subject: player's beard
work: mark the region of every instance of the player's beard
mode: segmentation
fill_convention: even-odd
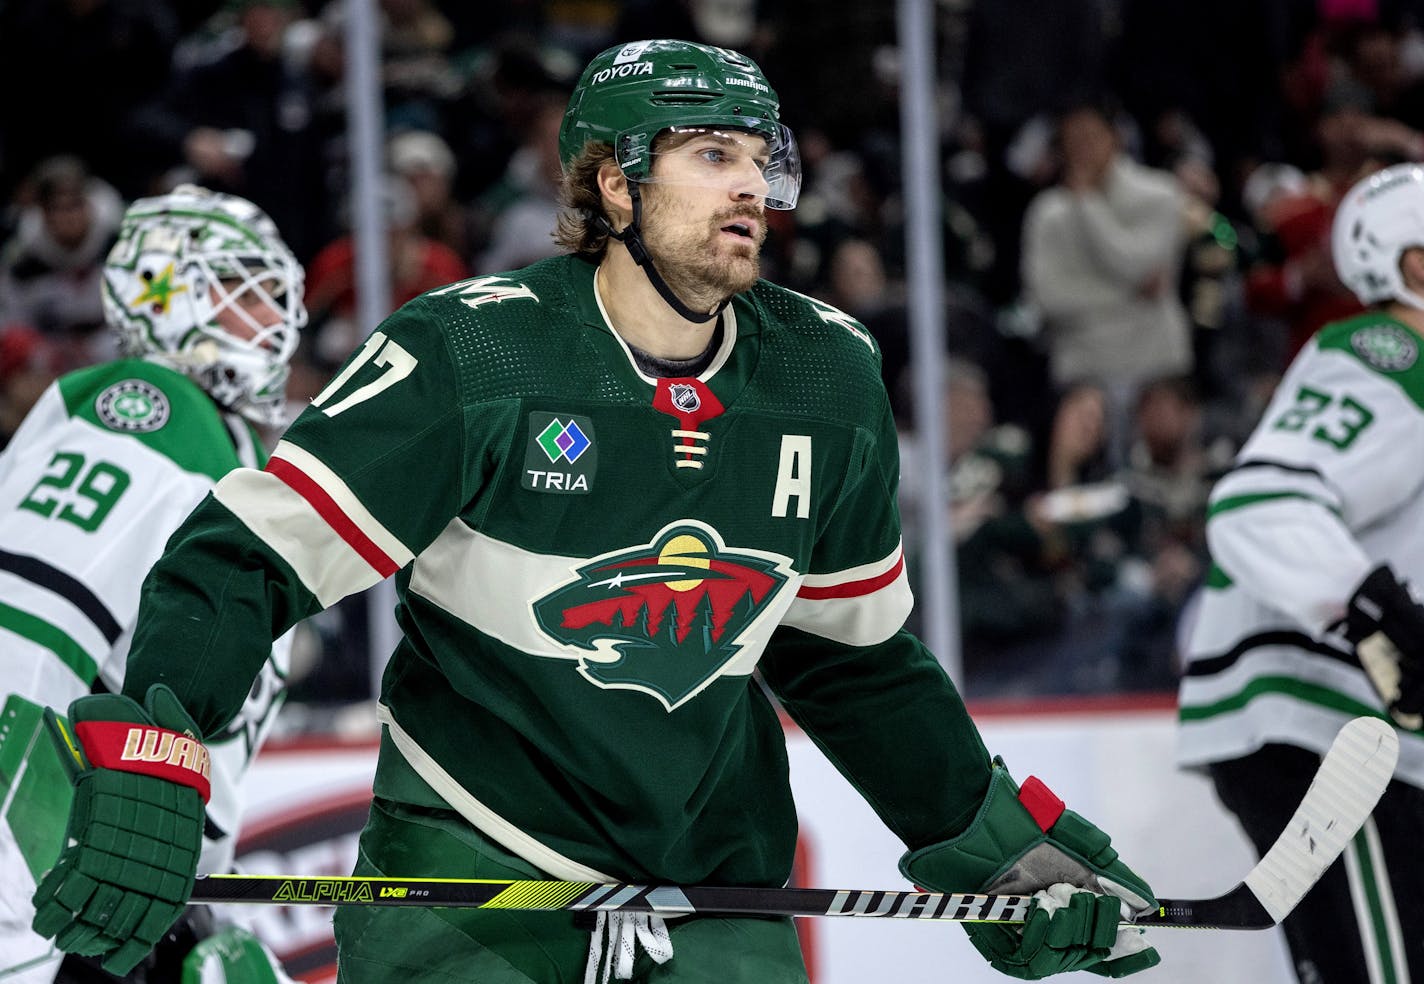
[[[657,270],[672,291],[691,308],[710,311],[732,296],[753,287],[760,275],[760,252],[767,233],[763,209],[749,203],[724,209],[699,226],[688,208],[681,206],[672,195],[654,192],[645,194],[643,238]],[[729,240],[721,230],[741,218],[756,220],[757,234],[741,242]]]

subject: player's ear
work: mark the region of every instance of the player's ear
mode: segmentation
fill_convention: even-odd
[[[1424,287],[1424,248],[1418,247],[1412,247],[1405,250],[1400,258],[1400,270],[1402,279],[1406,287],[1413,289],[1418,289]]]
[[[615,228],[620,229],[632,220],[632,198],[627,177],[614,161],[610,160],[599,167],[597,178],[598,187]]]

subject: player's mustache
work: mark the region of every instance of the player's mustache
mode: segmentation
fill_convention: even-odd
[[[713,222],[724,222],[738,218],[746,218],[753,219],[761,223],[765,222],[765,211],[752,205],[735,207],[716,214],[713,218]]]

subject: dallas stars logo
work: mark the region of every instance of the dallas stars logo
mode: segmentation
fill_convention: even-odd
[[[187,286],[173,284],[175,263],[170,262],[166,268],[156,276],[146,271],[143,276],[146,281],[146,286],[140,295],[131,303],[131,307],[137,308],[145,304],[151,304],[153,314],[167,314],[173,295],[187,291]]]
[[[1359,329],[1350,338],[1350,346],[1362,360],[1383,371],[1401,371],[1411,368],[1418,359],[1418,347],[1411,333],[1402,328],[1386,325],[1378,325]]]
[[[157,430],[165,425],[171,413],[171,406],[165,394],[154,385],[139,379],[128,379],[107,387],[95,400],[95,411],[101,423],[113,430],[132,433],[144,433]]]
[[[576,570],[576,578],[531,604],[536,623],[546,635],[579,654],[579,672],[593,684],[608,689],[633,689],[653,696],[671,712],[718,678],[744,646],[749,629],[766,613],[792,574],[788,560],[773,555],[728,549],[710,526],[685,520],[665,528],[649,545],[599,557]]]

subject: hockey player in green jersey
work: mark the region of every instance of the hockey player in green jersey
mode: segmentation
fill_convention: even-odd
[[[1424,584],[1424,295],[1424,164],[1399,164],[1362,179],[1342,200],[1333,223],[1333,256],[1338,276],[1372,310],[1321,329],[1294,359],[1234,466],[1212,491],[1206,530],[1213,563],[1194,618],[1180,697],[1179,760],[1186,766],[1209,770],[1217,792],[1260,851],[1271,844],[1341,725],[1354,716],[1392,717],[1401,734],[1397,775],[1352,845],[1283,924],[1299,981],[1332,984],[1410,980],[1424,974],[1424,901],[1415,889],[1424,874],[1419,838],[1424,828],[1424,609],[1407,586]]]
[[[287,366],[307,315],[302,301],[303,272],[264,213],[243,199],[184,185],[167,195],[139,200],[129,208],[103,271],[103,305],[125,357],[68,374],[45,391],[0,458],[0,751],[0,976],[14,984],[107,980],[91,962],[59,952],[31,929],[34,886],[59,855],[70,797],[59,757],[40,726],[43,706],[111,706],[123,685],[142,579],[177,526],[223,475],[238,467],[261,468],[267,457],[254,425],[274,425],[282,417]],[[239,818],[238,781],[274,718],[287,670],[289,638],[253,649],[255,682],[223,727],[208,733],[212,801],[198,813],[202,870],[229,870]],[[209,914],[195,909],[133,980],[174,979]],[[257,947],[254,939],[235,942],[231,928],[219,936],[231,948]]]
[[[125,692],[138,722],[141,702],[177,700],[207,736],[237,708],[268,638],[308,614],[394,575],[402,635],[385,671],[378,713],[384,726],[370,818],[360,842],[357,875],[571,879],[779,886],[789,878],[796,834],[784,737],[759,677],[910,849],[901,868],[916,883],[942,890],[1043,891],[1026,929],[970,925],[969,936],[996,968],[1025,979],[1081,968],[1119,976],[1158,962],[1140,931],[1118,921],[1155,904],[1149,886],[1120,861],[1105,835],[1032,780],[1019,787],[986,750],[953,685],[920,642],[900,628],[911,606],[896,509],[897,443],[873,337],[845,313],[757,278],[767,210],[796,205],[800,163],[771,86],[754,63],[727,49],[659,39],[611,47],[588,64],[569,103],[560,139],[567,209],[557,234],[571,254],[430,291],[386,319],[291,427],[266,467],[228,475],[183,526],[146,584]],[[599,917],[592,935],[564,914],[351,906],[336,913],[340,980],[552,984],[580,979],[775,984],[807,980],[790,919]],[[71,847],[37,893],[39,930],[121,965],[142,949],[132,927],[172,918],[186,899],[192,859],[147,842],[141,874],[102,854],[94,809],[71,815]],[[155,816],[159,799],[191,811],[196,779],[173,769],[165,777],[93,767],[80,780],[139,816]],[[73,716],[105,726],[78,701]]]

